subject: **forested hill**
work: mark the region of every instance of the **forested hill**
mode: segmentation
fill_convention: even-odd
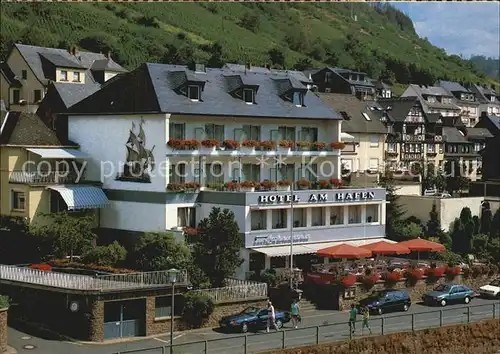
[[[492,78],[499,82],[500,82],[500,58],[494,58],[477,55],[473,56],[469,59],[475,66],[479,71]]]
[[[249,62],[256,66],[268,64],[300,69],[329,65],[363,70],[376,79],[381,77],[390,82],[432,84],[437,78],[476,82],[489,81],[472,64],[454,55],[448,56],[445,52],[416,35],[412,22],[406,15],[386,4],[340,3],[305,4],[301,3],[205,3],[91,4],[3,3],[1,7],[1,47],[3,59],[12,42],[63,48],[74,45],[96,52],[111,50],[114,59],[130,69],[144,62],[185,63],[193,58],[213,66],[226,62]]]

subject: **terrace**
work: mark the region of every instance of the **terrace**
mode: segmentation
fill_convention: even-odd
[[[60,273],[7,265],[0,265],[0,284],[19,284],[30,287],[35,287],[56,288],[61,290],[65,290],[89,292],[114,292],[162,288],[170,286],[168,271],[142,272],[126,274],[115,274],[90,276],[74,274]],[[187,273],[184,271],[180,273],[178,283],[185,285],[189,284],[188,283]]]

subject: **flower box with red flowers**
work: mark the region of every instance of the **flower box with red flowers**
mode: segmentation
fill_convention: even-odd
[[[184,140],[180,139],[170,139],[167,143],[168,146],[173,149],[180,150],[184,148],[185,147]]]
[[[347,288],[353,286],[356,282],[356,276],[353,274],[347,274],[349,275],[342,276],[339,281],[340,284]]]
[[[240,189],[240,184],[236,182],[229,182],[225,184],[225,188],[230,191],[235,191]]]
[[[388,271],[382,274],[382,279],[386,281],[387,282],[394,282],[398,281],[402,279],[402,276],[401,272],[397,271]]]
[[[330,181],[331,186],[335,188],[339,188],[339,187],[343,186],[344,182],[340,179],[336,178],[331,178]]]
[[[185,140],[183,141],[184,149],[189,150],[196,150],[198,149],[200,144],[198,140],[192,139],[188,140]]]
[[[310,150],[312,143],[308,141],[300,141],[296,143],[296,145],[299,149],[304,150]]]
[[[313,149],[316,151],[322,151],[326,149],[327,145],[325,142],[314,142],[312,145]]]
[[[405,276],[406,278],[414,281],[422,279],[424,275],[424,271],[422,269],[410,268],[405,271]]]
[[[31,264],[29,267],[32,269],[34,269],[47,272],[51,272],[52,270],[52,266],[48,264]]]
[[[283,187],[290,186],[291,184],[292,183],[288,180],[281,180],[277,182],[277,185]]]
[[[304,178],[303,178],[296,182],[298,188],[301,189],[309,189],[311,186],[311,182],[308,180]]]
[[[255,140],[245,140],[241,145],[242,147],[249,148],[255,148],[259,146],[259,142]]]
[[[330,143],[330,148],[333,150],[341,150],[345,148],[345,143],[341,142],[334,142]]]
[[[445,273],[445,268],[443,267],[431,267],[425,269],[424,273],[427,277],[438,278],[442,277]]]
[[[184,189],[189,190],[195,190],[199,188],[200,187],[199,183],[195,182],[187,182],[185,183],[184,184]]]
[[[214,139],[206,139],[201,141],[201,145],[206,148],[220,147],[220,143],[218,140]]]
[[[295,144],[295,142],[291,140],[281,140],[279,143],[279,147],[284,148],[294,148]]]
[[[456,276],[460,274],[461,274],[462,271],[460,267],[458,266],[447,266],[445,270],[446,275],[451,276]]]
[[[270,190],[276,187],[276,183],[273,181],[266,179],[260,183],[260,188],[263,190]]]
[[[241,181],[240,187],[245,188],[255,188],[257,184],[257,183],[253,181],[249,181],[247,180],[242,182]]]
[[[176,183],[169,183],[167,186],[167,191],[170,192],[180,192],[184,190],[184,184]]]
[[[329,181],[325,180],[320,180],[318,183],[319,187],[322,189],[326,189],[330,187],[330,185]]]
[[[226,141],[225,139],[222,145],[225,149],[232,150],[234,150],[240,147],[240,143],[238,141],[230,139],[227,139]]]
[[[260,146],[262,150],[266,151],[270,151],[275,150],[277,145],[275,141],[269,140],[265,141],[260,142]]]

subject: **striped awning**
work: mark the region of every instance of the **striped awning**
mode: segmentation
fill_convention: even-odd
[[[87,159],[88,157],[87,155],[76,149],[64,148],[28,148],[26,150],[39,156],[45,159]]]
[[[85,185],[70,185],[66,186],[51,186],[47,188],[58,192],[68,206],[68,210],[93,209],[98,208],[102,208],[109,204],[109,201],[102,189],[98,187]]]

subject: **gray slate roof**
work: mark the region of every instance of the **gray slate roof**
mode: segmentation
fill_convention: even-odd
[[[263,67],[251,66],[249,71],[246,67],[246,65],[231,63],[226,63],[223,67],[223,69],[228,69],[228,70],[240,73],[247,71],[259,73],[268,73],[272,72],[278,75],[283,75],[286,77],[292,76],[297,80],[304,83],[308,83],[313,84],[312,80],[309,79],[309,75],[304,72],[292,70],[284,70],[270,69]]]
[[[349,121],[344,119],[342,123],[342,131],[349,133],[368,133],[385,134],[387,133],[387,129],[379,119],[378,111],[372,111],[367,103],[359,100],[355,96],[348,94],[342,94],[320,93],[319,96],[323,101],[338,112],[345,112],[350,117]],[[371,120],[367,121],[363,116],[363,113],[367,114]]]
[[[476,96],[480,103],[485,103],[496,105],[494,104],[498,105],[498,102],[492,102],[485,96],[488,95],[497,95],[496,91],[491,88],[487,87],[486,88],[482,86],[476,84],[472,84],[469,89],[470,89],[470,91],[476,94]]]
[[[392,121],[397,122],[397,121],[402,122],[406,119],[411,109],[418,101],[418,97],[407,96],[409,97],[405,97],[386,99],[379,99],[378,102],[383,109],[386,110],[386,114],[388,118]]]
[[[442,119],[442,115],[439,113],[426,113],[425,116],[428,122],[431,123],[438,123],[436,122],[440,119]]]
[[[437,96],[453,98],[455,97],[445,89],[441,87],[433,86],[426,86],[422,85],[410,84],[406,91],[403,93],[402,97],[410,97],[417,96],[419,99],[423,107],[425,113],[428,113],[429,108],[442,109],[446,109],[451,110],[460,111],[460,108],[453,103],[449,104],[444,104],[440,102],[431,103],[425,100],[424,96]]]
[[[469,142],[466,137],[462,134],[462,132],[455,127],[443,127],[443,135],[446,142],[453,143],[467,143]]]
[[[372,79],[370,79],[366,73],[362,72],[355,71],[353,70],[335,67],[327,67],[329,70],[337,74],[351,85],[358,85],[371,87],[375,87],[375,86],[372,81]],[[350,80],[342,76],[343,73],[346,73],[361,74],[365,76],[365,81],[354,80]]]
[[[56,89],[67,108],[68,108],[87,97],[94,93],[100,89],[101,85],[95,83],[82,85],[81,84],[63,83],[55,83],[54,86]]]
[[[3,75],[9,84],[13,87],[19,88],[22,87],[22,83],[17,79],[15,75],[7,64],[6,62],[1,62],[0,65],[0,70]]]
[[[467,138],[478,140],[479,139],[484,139],[491,138],[494,136],[485,128],[467,128]]]
[[[49,78],[45,74],[43,69],[41,56],[49,58],[46,60],[54,60],[62,63],[64,59],[65,64],[74,63],[71,65],[79,65],[84,68],[90,69],[96,60],[108,60],[108,66],[106,70],[118,72],[123,72],[127,70],[122,67],[113,61],[108,59],[104,54],[80,51],[75,56],[64,49],[50,48],[41,47],[21,44],[15,44],[15,45],[34,73],[38,80],[44,84],[47,84]],[[86,75],[86,83],[95,83],[95,81],[91,74],[90,70],[87,70]]]
[[[499,131],[500,129],[500,116],[487,116],[487,118]],[[482,117],[481,119],[483,119]]]
[[[434,85],[434,86],[438,86],[443,88],[446,90],[451,93],[454,92],[459,92],[470,93],[470,91],[458,83],[456,82],[442,80],[438,80]]]
[[[146,63],[135,70],[109,83],[103,85],[101,89],[89,97],[78,103],[70,109],[70,113],[76,114],[97,113],[124,113],[159,112],[175,114],[253,117],[270,117],[312,119],[342,119],[340,115],[321,101],[319,97],[302,85],[306,93],[304,97],[305,107],[297,107],[292,103],[279,96],[275,80],[286,78],[285,74],[253,72],[241,73],[226,69],[213,68],[207,68],[204,74],[196,73],[196,77],[204,77],[205,85],[199,102],[194,102],[172,88],[172,73],[184,73],[188,70],[186,66],[162,64]],[[241,99],[237,98],[230,94],[232,88],[228,85],[226,76],[239,75],[244,78],[240,81],[248,81],[259,86],[255,99],[256,104],[247,104]]]
[[[60,54],[50,53],[44,53],[40,54],[40,56],[45,59],[52,63],[54,65],[58,67],[67,68],[71,68],[84,69],[84,66],[77,61],[75,60],[70,59]]]

